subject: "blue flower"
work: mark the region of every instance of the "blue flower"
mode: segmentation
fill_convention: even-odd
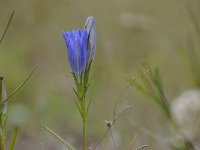
[[[66,43],[67,48],[68,58],[70,65],[72,69],[72,71],[75,75],[80,76],[83,72],[84,74],[87,64],[87,56],[88,38],[88,34],[86,29],[85,31],[85,29],[81,31],[80,29],[76,30],[72,30],[72,32],[63,32],[63,36]]]
[[[96,31],[95,22],[93,17],[88,17],[86,22],[85,27],[83,30],[77,29],[79,30],[72,30],[72,32],[66,31],[68,32],[63,32],[63,36],[66,43],[67,48],[68,58],[73,73],[77,76],[85,75],[84,74],[87,68],[91,63],[91,62],[94,58],[96,46]]]

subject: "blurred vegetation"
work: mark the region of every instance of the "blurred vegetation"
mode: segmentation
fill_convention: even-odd
[[[106,126],[103,120],[112,120],[113,110],[115,102],[123,88],[128,84],[127,79],[138,75],[137,70],[143,62],[150,64],[150,67],[157,66],[162,73],[163,84],[169,103],[182,92],[188,89],[195,87],[197,83],[194,79],[194,75],[190,69],[177,51],[190,51],[187,44],[190,39],[196,50],[199,51],[199,36],[194,23],[188,10],[188,1],[176,0],[103,0],[99,1],[85,0],[61,0],[57,1],[37,0],[27,0],[4,1],[0,1],[0,32],[2,31],[12,10],[15,10],[15,16],[11,25],[0,47],[0,72],[5,78],[4,83],[7,88],[7,93],[11,93],[26,77],[37,64],[39,67],[35,74],[25,86],[23,90],[15,96],[15,100],[9,104],[8,113],[9,113],[8,128],[9,133],[12,126],[18,125],[20,129],[19,136],[16,143],[16,150],[21,149],[42,149],[47,150],[64,149],[60,143],[44,132],[40,125],[43,123],[55,131],[65,139],[74,145],[81,146],[81,123],[80,118],[73,100],[75,96],[71,88],[73,84],[69,65],[67,61],[65,44],[61,34],[63,30],[70,30],[84,26],[85,20],[88,16],[93,15],[96,21],[97,31],[97,47],[95,59],[92,69],[92,79],[89,91],[88,96],[92,98],[92,102],[88,117],[88,138],[90,146],[94,145],[106,130]],[[125,113],[114,126],[113,133],[120,149],[130,149],[132,142],[137,133],[136,141],[134,144],[139,146],[144,144],[148,145],[148,149],[160,149],[165,150],[170,149],[160,141],[168,140],[170,128],[158,107],[153,105],[142,96],[133,90],[128,88],[124,93],[117,106],[117,112],[121,110],[128,105],[133,105],[134,109]],[[112,141],[108,135],[102,142],[100,149],[113,149]],[[200,2],[197,0],[191,0],[192,4],[190,7],[198,19]],[[151,133],[155,133],[167,139],[157,138]]]
[[[153,69],[155,70],[150,70],[150,68],[148,68],[145,73],[141,74],[142,75],[137,78],[140,79],[141,77],[141,83],[137,83],[139,82],[135,80],[131,80],[130,83],[133,87],[134,87],[144,95],[150,100],[156,104],[159,107],[171,128],[172,132],[170,138],[171,136],[171,142],[169,141],[165,144],[167,144],[174,150],[195,150],[195,149],[191,141],[184,134],[179,131],[179,127],[177,125],[176,120],[174,120],[173,111],[171,108],[167,98],[165,95],[165,92],[163,88],[163,85],[159,69],[157,68]],[[192,116],[187,116],[190,117],[194,117]]]

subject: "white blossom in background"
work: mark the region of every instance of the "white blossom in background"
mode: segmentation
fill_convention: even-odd
[[[172,113],[177,123],[180,128],[181,132],[188,138],[193,139],[200,136],[200,89],[192,89],[194,90],[189,90],[182,93],[179,97],[175,98],[173,102],[171,103],[171,107]]]

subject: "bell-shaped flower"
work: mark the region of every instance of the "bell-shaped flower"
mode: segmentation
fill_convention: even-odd
[[[66,43],[67,48],[68,58],[72,71],[76,76],[81,76],[81,74],[84,74],[86,68],[87,62],[87,56],[88,38],[88,34],[86,30],[84,29],[81,31],[79,28],[78,30],[74,30],[71,32],[63,32],[63,36]]]
[[[72,32],[66,31],[67,32],[63,32],[63,36],[66,43],[67,48],[68,58],[72,71],[76,77],[80,77],[82,75],[83,78],[85,74],[86,75],[85,80],[87,80],[90,69],[90,67],[91,63],[94,58],[96,47],[96,30],[94,18],[91,16],[87,18],[85,26],[83,30],[77,29],[79,30],[72,30]]]

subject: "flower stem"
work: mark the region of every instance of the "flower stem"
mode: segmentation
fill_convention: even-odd
[[[86,119],[87,117],[85,104],[85,93],[83,94],[84,96],[80,97],[79,98],[80,105],[81,107],[81,111],[82,125],[82,150],[86,150]]]
[[[83,122],[83,150],[86,150],[86,119],[84,117]]]

